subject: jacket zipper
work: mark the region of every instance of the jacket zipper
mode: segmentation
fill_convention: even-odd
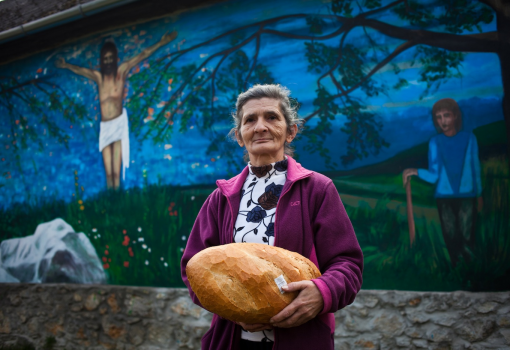
[[[288,189],[283,193],[281,195],[278,201],[277,206],[275,212],[275,228],[274,235],[275,239],[274,246],[278,246],[276,244],[276,234],[277,232],[276,221],[278,210],[278,206],[282,197],[289,192],[293,185],[298,181],[308,177],[312,175],[310,174],[307,175],[297,179],[290,184]],[[223,194],[226,198],[229,205],[230,210],[233,223],[232,231],[234,228],[235,230],[235,223],[233,219],[234,215],[233,214],[232,206],[229,197],[222,192]],[[235,329],[236,325],[234,323],[229,350],[232,350],[233,342],[234,341]],[[274,341],[272,349],[274,350],[276,346],[277,335],[277,331],[278,330],[274,329]],[[231,239],[231,243],[234,243],[233,233]]]
[[[276,242],[277,234],[277,229],[276,222],[279,204],[282,197],[289,192],[293,185],[298,181],[308,177],[312,175],[309,175],[311,174],[307,175],[297,179],[290,184],[288,189],[283,193],[281,195],[277,203],[277,206],[275,212],[274,224],[275,224],[274,236],[275,240],[274,242],[274,246],[277,246]],[[276,349],[277,335],[277,329],[274,329],[274,340],[272,348],[274,350]]]

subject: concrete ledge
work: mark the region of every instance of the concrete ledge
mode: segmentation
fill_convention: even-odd
[[[47,337],[51,336],[58,340],[54,349],[200,349],[200,338],[208,329],[212,318],[211,314],[192,303],[186,289],[135,287],[104,285],[39,284],[0,284],[0,345],[31,344],[41,349]],[[510,293],[480,293],[458,292],[446,293],[362,290],[352,305],[336,313],[335,345],[336,349],[501,349],[510,349]]]

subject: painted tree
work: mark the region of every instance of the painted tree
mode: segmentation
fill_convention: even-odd
[[[378,0],[351,1],[347,0],[336,0],[331,3],[331,14],[299,14],[277,17],[231,30],[207,41],[169,55],[160,61],[155,69],[164,74],[174,69],[173,65],[188,53],[225,40],[225,48],[211,55],[199,65],[185,66],[178,75],[179,83],[156,118],[153,129],[149,129],[147,136],[164,137],[175,117],[179,118],[182,131],[190,123],[197,123],[204,132],[211,132],[214,125],[224,122],[237,94],[250,84],[274,81],[268,66],[259,60],[264,38],[275,36],[287,40],[300,40],[304,42],[303,54],[308,62],[308,69],[317,75],[316,96],[313,103],[315,110],[303,119],[319,118],[313,127],[308,127],[303,135],[307,138],[306,150],[320,154],[329,166],[338,166],[323,145],[324,138],[332,132],[332,121],[339,117],[346,124],[340,129],[348,135],[347,152],[340,158],[344,166],[372,154],[378,154],[382,147],[389,146],[380,133],[383,126],[375,113],[369,111],[359,93],[368,97],[385,94],[408,85],[408,81],[401,77],[395,86],[388,86],[374,78],[374,74],[389,67],[398,77],[400,70],[394,58],[413,49],[414,61],[421,69],[417,80],[427,85],[420,98],[436,90],[447,80],[461,77],[461,68],[466,52],[495,53],[500,57],[504,91],[509,89],[509,44],[504,33],[509,33],[509,6],[498,0],[460,0],[428,1],[399,0],[383,4]],[[285,32],[274,28],[289,22],[302,22],[301,30]],[[497,31],[484,32],[482,26],[493,21],[495,12],[497,17]],[[385,13],[393,15],[399,25],[376,19]],[[214,141],[209,150],[218,151],[221,139],[214,133]],[[510,118],[509,100],[505,95],[504,110],[506,118]],[[256,45],[250,57],[245,49],[251,44]],[[161,78],[155,89],[163,88],[166,78]],[[357,30],[357,41],[350,41],[348,37]],[[382,36],[392,40],[377,41]],[[368,45],[356,44],[364,40]],[[331,45],[331,39],[336,39],[336,44]],[[149,71],[145,79],[150,82]],[[230,154],[227,148],[221,153]]]
[[[317,76],[313,112],[303,117],[308,122],[314,118],[316,122],[308,124],[304,134],[307,151],[321,155],[329,167],[338,166],[323,144],[327,135],[332,133],[335,119],[342,121],[341,131],[348,135],[347,149],[340,160],[344,166],[372,154],[378,154],[388,143],[381,134],[382,124],[375,113],[369,110],[364,101],[369,97],[390,93],[408,85],[408,81],[400,76],[396,85],[389,86],[375,77],[378,72],[390,70],[399,77],[401,73],[396,58],[405,52],[413,54],[416,65],[420,69],[418,80],[427,86],[421,97],[436,90],[449,79],[461,77],[461,66],[467,52],[496,53],[500,59],[504,92],[510,90],[510,44],[507,37],[510,32],[510,6],[502,0],[399,0],[384,3],[380,0],[333,0],[327,14],[296,14],[276,17],[233,29],[193,46],[175,51],[161,58],[150,60],[150,68],[128,78],[130,85],[135,87],[125,101],[131,112],[131,128],[141,138],[161,142],[170,138],[174,125],[179,125],[182,133],[194,125],[212,140],[208,152],[227,156],[232,155],[231,148],[225,143],[224,132],[229,123],[229,116],[237,94],[255,83],[279,82],[269,63],[263,61],[261,53],[266,40],[277,38],[282,41],[303,41],[302,57],[308,61],[308,70]],[[29,104],[28,100],[17,95],[29,85],[38,90],[42,82],[37,81],[20,83],[12,77],[3,77],[0,102],[16,115],[16,103]],[[189,56],[207,48],[216,48],[207,58],[190,63]],[[510,139],[510,100],[505,94],[503,110],[507,123],[507,133]],[[494,21],[495,14],[497,22],[497,31],[485,32],[483,26]],[[281,30],[290,24],[293,31]],[[394,18],[391,23],[381,18]]]

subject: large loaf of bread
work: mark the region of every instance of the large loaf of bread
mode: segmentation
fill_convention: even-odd
[[[192,289],[204,308],[222,317],[236,322],[255,323],[268,323],[271,317],[283,310],[297,296],[297,292],[281,293],[275,281],[282,274],[287,283],[313,279],[321,276],[320,271],[310,260],[296,253],[281,248],[255,243],[233,243],[209,248],[196,254],[187,264],[186,273]]]

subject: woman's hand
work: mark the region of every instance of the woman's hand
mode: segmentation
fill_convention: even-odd
[[[256,332],[265,330],[269,330],[273,328],[271,325],[267,324],[247,324],[242,322],[238,322],[239,325],[245,330],[249,332]]]
[[[305,323],[312,319],[320,313],[324,306],[322,295],[316,285],[311,281],[301,281],[299,282],[293,282],[281,288],[286,292],[300,291],[296,299],[295,299],[285,308],[278,314],[271,318],[270,323],[276,327],[286,328],[295,327]]]
[[[408,168],[403,171],[403,183],[404,187],[406,186],[409,177],[414,175],[418,175],[418,170],[414,168]]]

